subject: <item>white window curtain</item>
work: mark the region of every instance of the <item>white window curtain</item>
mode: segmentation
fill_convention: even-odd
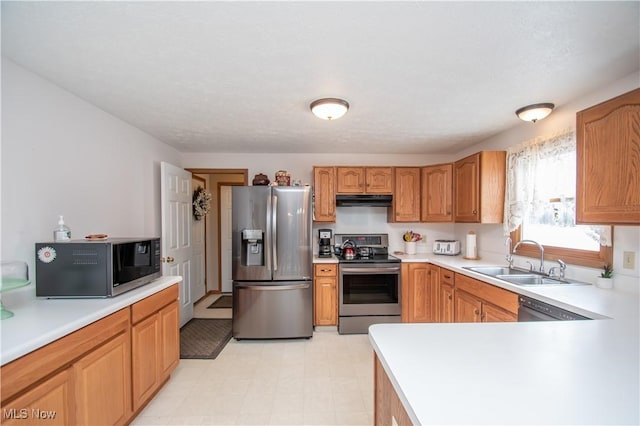
[[[553,136],[537,138],[511,148],[507,151],[507,170],[504,217],[504,230],[506,235],[515,230],[522,224],[527,209],[547,201],[558,193],[575,193],[575,178],[567,183],[567,176],[563,176],[565,167],[553,167],[553,159],[566,155],[575,155],[575,135],[573,131],[567,130]],[[573,184],[574,189],[570,191],[570,184]],[[540,180],[539,176],[545,176],[544,180]]]
[[[553,135],[536,138],[508,149],[507,156],[506,184],[503,227],[506,235],[518,228],[526,217],[533,217],[546,223],[564,227],[575,226],[575,197],[576,179],[575,168],[567,168],[567,163],[575,164],[576,147],[575,132],[569,128]],[[602,245],[611,245],[611,226],[596,226],[591,228],[591,236]],[[556,206],[549,212],[549,204]]]

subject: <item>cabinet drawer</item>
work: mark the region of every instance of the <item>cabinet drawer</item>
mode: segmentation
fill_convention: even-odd
[[[314,271],[314,275],[317,277],[324,276],[330,276],[335,277],[337,274],[337,265],[335,264],[316,264],[315,267]]]
[[[440,281],[441,283],[453,286],[455,282],[455,276],[454,272],[444,268],[440,268]]]
[[[175,284],[138,302],[131,306],[131,318],[132,324],[136,323],[156,312],[163,307],[178,299],[179,288],[178,284]]]
[[[497,306],[511,313],[517,314],[518,308],[518,298],[517,294],[493,285],[456,273],[455,276],[455,288],[462,290]]]

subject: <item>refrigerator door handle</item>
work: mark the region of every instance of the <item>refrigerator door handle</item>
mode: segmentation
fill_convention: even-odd
[[[277,251],[277,217],[278,197],[274,194],[272,197],[272,207],[271,211],[272,227],[271,226],[272,232],[272,244],[273,272],[277,271],[278,266]]]
[[[236,284],[236,288],[249,290],[256,291],[262,291],[264,290],[271,291],[290,290],[305,289],[309,288],[311,284],[309,282],[305,284],[287,285],[262,285],[240,284]]]
[[[267,197],[266,219],[266,237],[264,241],[264,246],[266,263],[266,267],[270,274],[272,280],[272,273],[271,275],[272,265],[272,257],[270,242],[274,235],[271,229],[270,225],[272,206],[271,200],[271,196]]]

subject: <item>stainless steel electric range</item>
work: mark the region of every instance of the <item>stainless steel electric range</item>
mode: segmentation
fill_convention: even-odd
[[[338,333],[343,334],[366,334],[370,325],[380,323],[395,323],[401,321],[401,288],[400,259],[388,254],[388,234],[335,234],[334,244],[341,249],[338,255],[339,261],[339,312]],[[344,250],[348,247],[353,247],[355,253],[351,254],[351,250]],[[349,252],[350,256],[343,256],[344,252]]]

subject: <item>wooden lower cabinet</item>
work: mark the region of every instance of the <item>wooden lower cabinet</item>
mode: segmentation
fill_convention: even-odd
[[[504,322],[517,321],[518,301],[518,295],[509,291],[460,274],[455,274],[455,284],[456,288],[454,297],[455,305],[455,322]]]
[[[454,297],[455,303],[454,315],[455,322],[482,322],[481,312],[482,314],[482,300],[465,292],[457,290]]]
[[[153,394],[166,379],[179,361],[179,330],[178,283],[133,305],[122,309],[5,365],[0,368],[1,381],[0,388],[2,417],[0,421],[3,425],[120,425],[129,423],[135,413]],[[144,397],[132,398],[132,393],[143,389]],[[156,379],[155,386],[147,383],[152,376]],[[132,327],[133,317],[138,322]],[[154,366],[154,372],[150,373],[150,366]]]
[[[71,386],[71,369],[68,368],[46,380],[16,399],[4,405],[3,403],[1,424],[7,426],[40,424],[65,426],[71,424],[76,424]]]
[[[438,292],[439,270],[438,266],[426,263],[405,263],[402,265],[403,299],[403,322],[438,322]]]
[[[316,264],[314,267],[314,325],[323,326],[333,326],[337,325],[338,319],[338,310],[337,269],[337,264]]]
[[[374,426],[381,426],[400,425],[398,426],[413,425],[391,382],[377,356],[374,356]]]
[[[135,322],[132,327],[132,387],[133,411],[135,412],[148,402],[163,383],[177,364],[179,359],[179,336],[175,336],[179,331],[179,322],[178,291],[177,287],[171,287],[131,306],[133,317]]]
[[[82,358],[73,365],[73,370],[75,386],[76,414],[76,423],[82,425],[118,425],[125,424],[131,415],[131,375],[130,334],[128,330]]]
[[[451,323],[455,321],[455,315],[454,317],[455,308],[454,301],[455,287],[454,272],[444,268],[440,268],[439,275],[439,283],[438,296],[439,300],[438,313],[439,322],[446,323]]]

